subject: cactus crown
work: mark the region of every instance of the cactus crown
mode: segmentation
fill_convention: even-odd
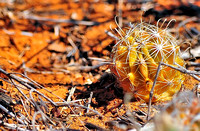
[[[158,65],[161,60],[166,63],[175,66],[178,64],[182,66],[184,65],[184,61],[180,58],[179,53],[180,55],[179,47],[176,40],[167,30],[167,28],[163,29],[153,25],[141,22],[141,23],[136,25],[132,25],[128,28],[117,30],[119,34],[120,38],[117,42],[112,51],[112,55],[113,65],[111,66],[111,70],[117,77],[119,81],[120,86],[126,91],[130,92],[134,92],[135,97],[140,98],[147,102],[149,98],[149,93],[151,89],[157,70]],[[170,100],[174,93],[175,93],[179,90],[184,79],[184,75],[178,71],[167,67],[162,66],[161,70],[157,79],[157,83],[155,87],[153,101],[161,101]]]

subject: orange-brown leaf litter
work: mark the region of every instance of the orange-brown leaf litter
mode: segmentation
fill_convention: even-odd
[[[106,33],[106,31],[115,32],[110,30],[116,28],[115,19],[115,15],[119,15],[117,3],[87,0],[82,2],[55,0],[48,0],[46,1],[36,0],[21,1],[0,3],[0,68],[10,73],[23,73],[25,77],[19,74],[14,75],[27,80],[31,79],[39,84],[30,85],[33,87],[41,87],[32,90],[28,89],[25,84],[21,86],[19,82],[11,83],[9,77],[0,72],[1,82],[0,88],[18,104],[12,105],[14,112],[17,112],[27,118],[30,124],[34,117],[37,129],[49,129],[48,124],[40,119],[41,114],[34,116],[38,108],[32,106],[30,101],[35,102],[49,119],[49,124],[55,129],[60,129],[64,127],[68,129],[86,130],[91,129],[107,129],[124,130],[112,123],[132,116],[135,117],[131,119],[143,124],[146,122],[145,113],[147,113],[147,105],[137,99],[133,98],[129,100],[123,92],[114,76],[110,72],[107,65],[99,66],[102,62],[106,62],[110,61],[110,53],[116,41]],[[125,2],[122,8],[122,14],[124,25],[128,25],[129,22],[140,22],[142,15],[142,11],[137,9],[142,7],[141,3],[133,4]],[[192,90],[198,82],[191,77],[186,76],[183,89]],[[71,103],[66,106],[56,107],[41,95],[37,94],[36,90],[56,103],[60,103],[64,100]],[[147,22],[151,18],[151,23],[156,24],[153,14],[142,19]],[[181,16],[166,16],[169,19],[176,17],[178,20],[175,26],[181,21]],[[4,119],[6,123],[17,124],[16,120],[9,119]],[[151,117],[157,112],[155,108],[151,110]],[[145,112],[142,116],[133,116],[139,112]],[[128,123],[125,130],[132,127]],[[24,95],[31,98],[27,101]],[[164,103],[156,103],[155,105],[161,105]],[[167,10],[171,4],[166,5]],[[19,87],[23,94],[19,92]],[[30,125],[29,129],[34,129]],[[20,87],[14,86],[15,85],[20,85]],[[188,28],[193,25],[191,23]],[[124,102],[128,100],[128,103]],[[162,3],[160,0],[158,2]]]

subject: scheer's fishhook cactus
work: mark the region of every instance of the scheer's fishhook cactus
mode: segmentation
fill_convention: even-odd
[[[159,63],[162,59],[162,62],[172,65],[176,67],[176,63],[184,67],[184,61],[180,57],[179,47],[176,40],[166,29],[162,29],[157,26],[152,25],[145,23],[141,23],[127,29],[118,31],[120,38],[116,44],[113,48],[112,55],[113,63],[111,66],[111,70],[117,77],[119,81],[120,86],[126,91],[134,93],[134,96],[148,102],[149,98],[149,94],[153,84]],[[154,90],[154,95],[152,99],[153,102],[159,101],[163,101],[170,100],[175,93],[180,90],[182,82],[184,81],[184,75],[178,71],[169,67],[165,66],[161,66],[161,69],[157,78],[156,84]]]

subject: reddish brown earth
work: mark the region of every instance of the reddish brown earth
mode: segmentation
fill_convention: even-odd
[[[0,111],[0,117],[5,123],[18,125],[20,128],[33,129],[33,122],[36,129],[60,129],[64,128],[68,129],[87,130],[125,130],[137,128],[136,124],[140,126],[150,123],[146,119],[148,105],[134,98],[130,98],[131,95],[124,93],[123,89],[119,88],[116,78],[111,74],[107,65],[101,63],[111,61],[110,57],[112,48],[116,40],[104,32],[108,31],[117,36],[117,34],[111,30],[117,27],[115,20],[115,15],[122,19],[123,26],[127,27],[129,22],[138,23],[142,20],[152,24],[156,24],[159,18],[167,19],[164,28],[171,19],[177,20],[171,23],[168,27],[175,37],[179,33],[178,39],[180,43],[187,42],[191,44],[181,44],[181,49],[184,50],[190,47],[194,49],[199,45],[199,34],[191,34],[191,29],[195,28],[196,31],[200,31],[200,27],[198,21],[198,13],[189,15],[187,14],[179,7],[188,6],[188,2],[184,0],[172,3],[160,0],[143,3],[139,0],[137,3],[124,1],[120,7],[118,2],[114,2],[86,0],[81,2],[58,0],[48,0],[44,1],[38,0],[24,0],[20,1],[0,3],[0,68],[9,73],[23,73],[25,77],[19,74],[13,74],[19,78],[19,82],[13,80],[10,74],[0,73],[0,91],[10,97],[15,104],[9,104],[3,105],[9,109],[12,108],[14,115],[21,119],[26,118],[27,125],[23,125],[17,120],[9,115],[4,116],[5,112]],[[182,91],[189,90],[194,90],[198,81],[186,74],[186,79],[183,85]],[[152,118],[166,103],[153,103],[150,115]],[[200,108],[195,97],[192,104],[188,109],[195,116]],[[20,78],[31,79],[31,87],[36,88],[37,92],[20,83]],[[61,102],[66,101],[69,103],[63,107],[57,107],[44,98],[41,93],[54,102]],[[186,118],[184,125],[186,125],[192,120],[183,112],[180,116]],[[199,57],[193,58],[189,57],[186,62],[192,61],[199,63]],[[1,129],[8,129],[11,127],[0,122]],[[194,70],[199,67],[194,66],[186,66],[189,70]],[[199,2],[193,2],[192,5],[199,8]],[[184,23],[179,29],[182,22],[192,18],[195,19]],[[198,130],[198,124],[192,126]],[[42,86],[41,88],[36,84],[32,82],[36,82]],[[39,110],[45,114],[37,114]],[[146,9],[146,13],[140,9]],[[0,96],[0,100],[6,97]],[[193,107],[197,107],[194,112]],[[40,116],[45,116],[45,120]],[[119,14],[121,9],[122,16]],[[31,105],[30,101],[35,103]]]

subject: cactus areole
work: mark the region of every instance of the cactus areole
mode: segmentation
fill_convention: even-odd
[[[116,44],[113,48],[112,53],[112,57],[113,63],[111,66],[111,71],[115,74],[118,79],[120,87],[121,87],[127,92],[133,92],[135,97],[148,102],[149,98],[149,94],[151,90],[156,74],[158,66],[161,60],[163,62],[177,67],[177,64],[184,67],[184,60],[181,59],[180,56],[179,46],[177,45],[177,41],[166,29],[162,29],[157,26],[152,25],[145,23],[141,23],[139,24],[123,30],[118,31],[120,36]],[[179,91],[184,80],[184,75],[180,72],[176,70],[166,66],[161,66],[161,68],[157,78],[156,84],[154,88],[154,94],[152,100],[154,102],[170,100],[175,93]]]

